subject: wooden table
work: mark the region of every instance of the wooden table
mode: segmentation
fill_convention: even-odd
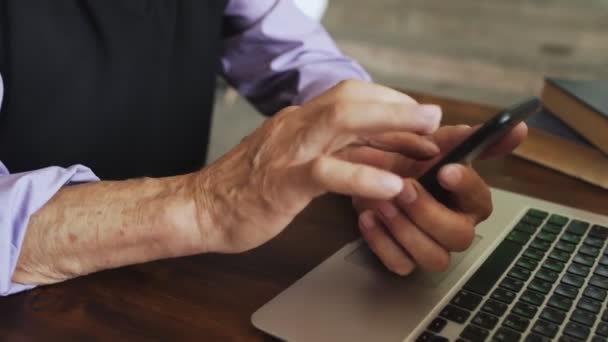
[[[316,201],[300,215],[286,231],[273,241],[258,249],[241,255],[203,255],[156,262],[102,272],[63,283],[0,299],[0,340],[16,341],[25,340],[58,341],[77,340],[129,340],[202,340],[209,341],[270,339],[250,325],[250,317],[253,312],[346,243],[357,237],[355,216],[348,199],[336,196],[326,196]],[[489,184],[493,186],[608,215],[608,192],[520,159],[511,156],[498,160],[479,162],[478,168]],[[414,95],[420,102],[441,104],[445,113],[445,123],[477,123],[495,112],[495,108],[425,95]]]

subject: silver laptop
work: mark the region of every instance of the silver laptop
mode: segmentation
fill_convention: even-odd
[[[278,338],[293,341],[525,341],[608,341],[608,254],[604,255],[608,233],[608,217],[492,188],[494,212],[488,220],[479,225],[473,245],[465,252],[453,254],[449,270],[441,273],[416,272],[405,278],[388,273],[361,241],[349,243],[252,315],[252,322],[256,327]]]

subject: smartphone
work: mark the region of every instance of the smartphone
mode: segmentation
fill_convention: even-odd
[[[525,101],[503,110],[486,122],[468,138],[454,148],[437,163],[424,173],[418,180],[436,199],[449,206],[449,192],[444,189],[437,180],[438,172],[444,165],[454,163],[470,163],[489,147],[497,142],[518,124],[533,114],[539,111],[542,107],[541,101],[536,96]]]

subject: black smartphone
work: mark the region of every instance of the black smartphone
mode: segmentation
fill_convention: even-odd
[[[424,173],[418,180],[435,198],[445,204],[449,204],[449,192],[444,189],[437,180],[438,172],[444,165],[452,163],[469,163],[475,160],[482,152],[505,136],[511,129],[531,115],[539,111],[542,107],[541,101],[536,97],[532,98],[503,110],[486,122],[468,138],[454,148],[437,163]]]

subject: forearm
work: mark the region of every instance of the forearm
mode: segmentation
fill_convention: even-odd
[[[165,258],[204,252],[208,243],[198,232],[197,226],[200,215],[196,215],[192,183],[193,177],[189,175],[157,179],[148,178],[111,182],[100,182],[64,187],[43,207],[32,216],[29,225],[13,277],[13,281],[26,284],[47,284],[61,281],[100,270]]]

